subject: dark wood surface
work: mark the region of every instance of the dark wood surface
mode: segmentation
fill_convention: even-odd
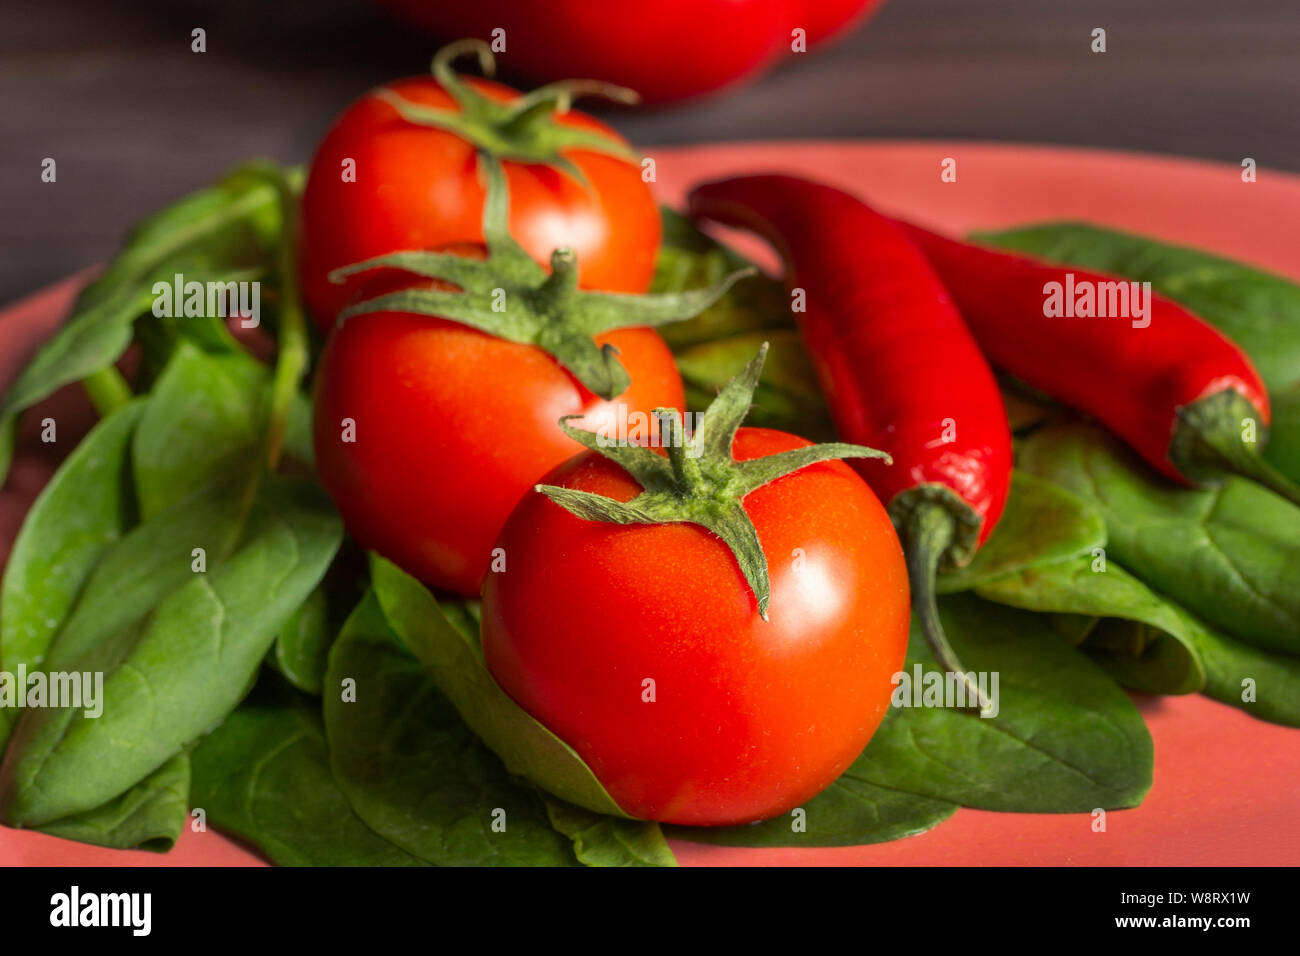
[[[1267,168],[1300,169],[1300,1],[1280,0],[891,0],[866,28],[832,49],[794,59],[754,85],[730,96],[651,113],[617,115],[613,121],[639,145],[801,137],[909,137],[1028,141],[1134,149],[1238,162],[1248,155]],[[128,224],[249,156],[304,162],[333,115],[363,90],[390,77],[424,71],[433,45],[361,0],[0,0],[0,304],[111,255]],[[1107,29],[1109,53],[1091,54],[1089,32],[1098,25]],[[190,53],[190,29],[207,30],[208,53]],[[58,183],[40,182],[41,159],[57,159]]]

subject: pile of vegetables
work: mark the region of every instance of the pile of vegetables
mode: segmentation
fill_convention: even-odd
[[[569,107],[576,94],[619,90],[563,81],[525,95],[451,71],[453,57],[485,47],[461,42],[438,56],[432,77],[395,82],[351,106],[327,136],[308,173],[253,163],[140,224],[0,403],[0,475],[8,469],[20,415],[63,386],[81,383],[100,416],[30,509],[0,585],[0,670],[104,674],[103,715],[0,701],[0,822],[92,844],[168,850],[186,826],[215,826],[289,865],[673,865],[668,838],[741,846],[838,846],[888,841],[933,828],[961,807],[1076,814],[1138,806],[1151,784],[1153,743],[1129,693],[1205,695],[1264,720],[1300,727],[1300,288],[1238,263],[1097,227],[1059,223],[979,236],[976,248],[885,219],[845,193],[790,177],[747,177],[698,187],[689,216],[759,230],[787,255],[787,284],[760,274],[678,212],[656,209],[634,153],[613,131]],[[1043,317],[1042,285],[1063,267],[1153,283],[1153,323]],[[262,284],[259,320],[155,308],[158,287],[181,277]],[[996,698],[972,680],[966,707],[932,697],[951,675],[997,674]]]

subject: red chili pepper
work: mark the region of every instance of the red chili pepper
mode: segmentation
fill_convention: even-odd
[[[907,553],[915,607],[939,662],[950,670],[963,671],[944,639],[935,606],[934,577],[940,564],[963,565],[993,529],[1002,512],[1010,482],[1012,459],[1008,421],[996,381],[945,288],[922,254],[894,224],[849,195],[825,185],[787,176],[766,175],[735,178],[698,186],[688,198],[691,215],[751,230],[770,241],[785,257],[790,288],[804,290],[806,310],[794,314],[841,438],[889,452],[893,466],[876,461],[854,463],[888,508]]]
[[[924,251],[951,293],[979,345],[994,365],[1102,422],[1163,474],[1188,484],[1218,484],[1231,472],[1247,475],[1300,505],[1300,490],[1258,457],[1266,441],[1270,414],[1267,390],[1246,354],[1218,330],[1178,304],[1152,294],[1142,311],[1132,307],[1136,282],[959,242],[900,222],[907,235]],[[1091,289],[1093,314],[1105,300],[1107,317],[1078,315],[1072,303]],[[1045,312],[1048,298],[1059,291],[1066,315]],[[1122,308],[1127,291],[1128,310]]]

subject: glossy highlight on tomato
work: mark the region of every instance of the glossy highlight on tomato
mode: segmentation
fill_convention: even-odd
[[[811,465],[752,491],[742,500],[767,556],[771,585],[770,620],[764,621],[734,556],[721,539],[696,524],[621,525],[581,519],[540,494],[527,494],[512,514],[498,543],[506,555],[506,571],[490,573],[484,583],[482,635],[488,669],[511,697],[577,751],[621,808],[633,816],[680,824],[719,825],[755,821],[789,811],[828,787],[860,753],[890,706],[891,678],[903,665],[909,626],[909,590],[903,553],[884,507],[854,470],[839,460]],[[642,490],[622,468],[593,451],[564,463],[544,480],[627,502]],[[797,436],[765,429],[741,428],[732,447],[738,461],[809,445]]]

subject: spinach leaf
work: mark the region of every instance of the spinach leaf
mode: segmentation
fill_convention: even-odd
[[[559,797],[595,812],[625,816],[575,751],[515,703],[500,687],[487,669],[478,640],[454,626],[444,614],[434,596],[416,580],[384,559],[372,554],[372,580],[375,594],[392,629],[425,667],[434,682],[477,736],[499,756],[511,773],[537,783]]]
[[[1300,482],[1300,385],[1287,390],[1276,392],[1270,395],[1272,418],[1268,442],[1263,457],[1291,480]]]
[[[1197,649],[1207,675],[1205,694],[1216,700],[1244,711],[1260,719],[1293,727],[1300,727],[1300,659],[1259,650],[1207,627],[1194,634]],[[1251,699],[1247,699],[1247,680],[1252,690]]]
[[[993,533],[965,567],[948,570],[941,574],[937,582],[938,593],[950,593],[969,589],[984,581],[1027,568],[1071,559],[1106,544],[1106,526],[1096,509],[1078,496],[1052,483],[1018,470],[1013,473],[1011,488],[1003,515]]]
[[[131,531],[105,553],[46,658],[50,670],[104,672],[102,716],[89,719],[80,708],[27,709],[15,726],[0,774],[0,811],[9,823],[33,826],[96,807],[126,791],[221,719],[246,694],[260,663],[280,627],[321,578],[339,544],[342,532],[331,504],[316,486],[267,478],[250,504],[222,483],[204,488]],[[195,573],[191,548],[206,548],[207,570]]]
[[[329,611],[329,599],[324,587],[317,587],[283,625],[267,662],[278,671],[297,689],[313,695],[320,695],[328,663],[328,655],[336,635]]]
[[[692,409],[703,410],[721,388],[745,367],[763,342],[769,342],[770,349],[747,419],[748,425],[791,431],[814,440],[831,439],[834,434],[828,411],[819,389],[809,360],[801,344],[798,333],[791,329],[776,329],[743,334],[690,346],[676,353],[677,362],[687,388],[688,404]]]
[[[790,327],[793,323],[788,299],[781,282],[757,273],[738,282],[712,306],[691,319],[663,326],[658,330],[674,351],[746,332]],[[663,240],[650,292],[659,293],[675,292],[717,284],[728,274],[751,263],[707,236],[692,223],[664,206],[661,213],[663,224]]]
[[[188,819],[190,779],[190,758],[182,752],[169,760],[141,782],[117,798],[97,808],[45,824],[39,828],[44,833],[85,843],[115,848],[137,848],[161,852],[169,851],[178,838]]]
[[[269,370],[244,352],[211,356],[184,342],[177,349],[156,384],[137,428],[133,444],[133,472],[141,517],[147,521],[221,474],[257,468],[270,381]]]
[[[737,846],[832,846],[882,842],[921,832],[942,822],[960,805],[991,810],[1027,812],[1079,812],[1137,805],[1150,787],[1153,755],[1150,735],[1128,697],[1095,664],[1059,639],[1043,617],[986,603],[968,595],[953,595],[939,601],[945,630],[967,666],[999,673],[998,715],[984,719],[973,712],[941,707],[892,707],[863,753],[834,784],[804,807],[806,832],[795,831],[790,814],[750,826],[719,828],[670,827],[671,837]],[[924,672],[943,676],[914,620],[907,656],[907,676],[913,680],[918,664]]]
[[[659,825],[655,822],[629,819],[594,813],[541,792],[550,822],[556,831],[568,837],[573,842],[573,851],[580,862],[588,866],[677,866],[676,861]]]
[[[974,590],[982,598],[1032,611],[1086,616],[1093,622],[1082,640],[1082,648],[1123,685],[1144,693],[1179,694],[1198,692],[1205,686],[1206,674],[1197,649],[1204,627],[1177,605],[1164,600],[1113,561],[1106,562],[1104,571],[1094,570],[1095,560],[1091,557],[1030,568],[980,583]],[[1119,620],[1139,627],[1125,626]]]
[[[1025,441],[1019,450],[1019,462],[1027,470],[1065,486],[1098,505],[1108,528],[1108,554],[1157,591],[1173,599],[1199,617],[1263,649],[1300,655],[1300,508],[1247,479],[1233,478],[1217,489],[1188,489],[1173,485],[1145,467],[1111,437],[1090,425],[1062,425],[1045,427]]]
[[[251,842],[278,864],[292,866],[421,866],[430,865],[373,833],[353,812],[331,773],[321,717],[316,707],[272,675],[262,680],[249,698],[198,744],[193,753],[193,805],[205,812],[208,823]]]
[[[893,708],[854,767],[854,774],[874,785],[981,809],[1018,812],[1089,812],[1095,808],[1121,808],[1139,805],[1151,784],[1153,752],[1150,734],[1128,696],[1091,660],[1059,639],[1042,616],[984,602],[970,595],[951,595],[939,602],[943,625],[961,660],[974,671],[999,672],[998,715],[988,719],[974,711],[932,706]],[[916,666],[943,678],[914,620],[907,658],[907,673],[914,678]],[[895,695],[910,698],[901,684]]]
[[[26,366],[0,402],[0,432],[10,431],[16,415],[58,389],[113,364],[130,345],[133,321],[153,308],[155,282],[173,282],[176,273],[198,282],[252,280],[272,266],[280,229],[279,170],[265,164],[253,164],[234,171],[214,186],[187,197],[138,225],[127,238],[126,246],[106,271],[81,292],[66,323]],[[7,451],[0,455],[0,483],[7,469],[12,442],[0,442]]]
[[[6,414],[0,413],[0,487],[2,487],[11,465],[15,451],[17,436],[17,413]]]
[[[571,843],[551,828],[543,802],[532,788],[516,786],[497,757],[474,737],[451,705],[393,633],[373,593],[356,608],[331,650],[323,697],[326,734],[334,777],[356,813],[377,833],[413,855],[439,865],[574,865]]]
[[[1224,332],[1250,356],[1269,390],[1283,390],[1300,384],[1300,286],[1277,275],[1195,249],[1087,224],[1066,222],[1041,224],[1003,231],[976,234],[976,240],[1053,261],[1116,274],[1135,280],[1151,282],[1153,291],[1179,302]]]
[[[957,811],[958,804],[879,786],[863,778],[858,771],[859,759],[844,774],[802,808],[755,824],[725,827],[697,827],[673,826],[668,828],[670,837],[701,843],[742,847],[805,847],[854,846],[885,842],[918,834],[937,826]]]
[[[13,547],[0,588],[0,661],[11,673],[23,664],[30,670],[40,666],[59,627],[65,620],[103,554],[134,524],[135,512],[130,481],[129,452],[131,438],[144,409],[144,402],[138,399],[122,407],[95,426],[58,469],[29,511]]]

